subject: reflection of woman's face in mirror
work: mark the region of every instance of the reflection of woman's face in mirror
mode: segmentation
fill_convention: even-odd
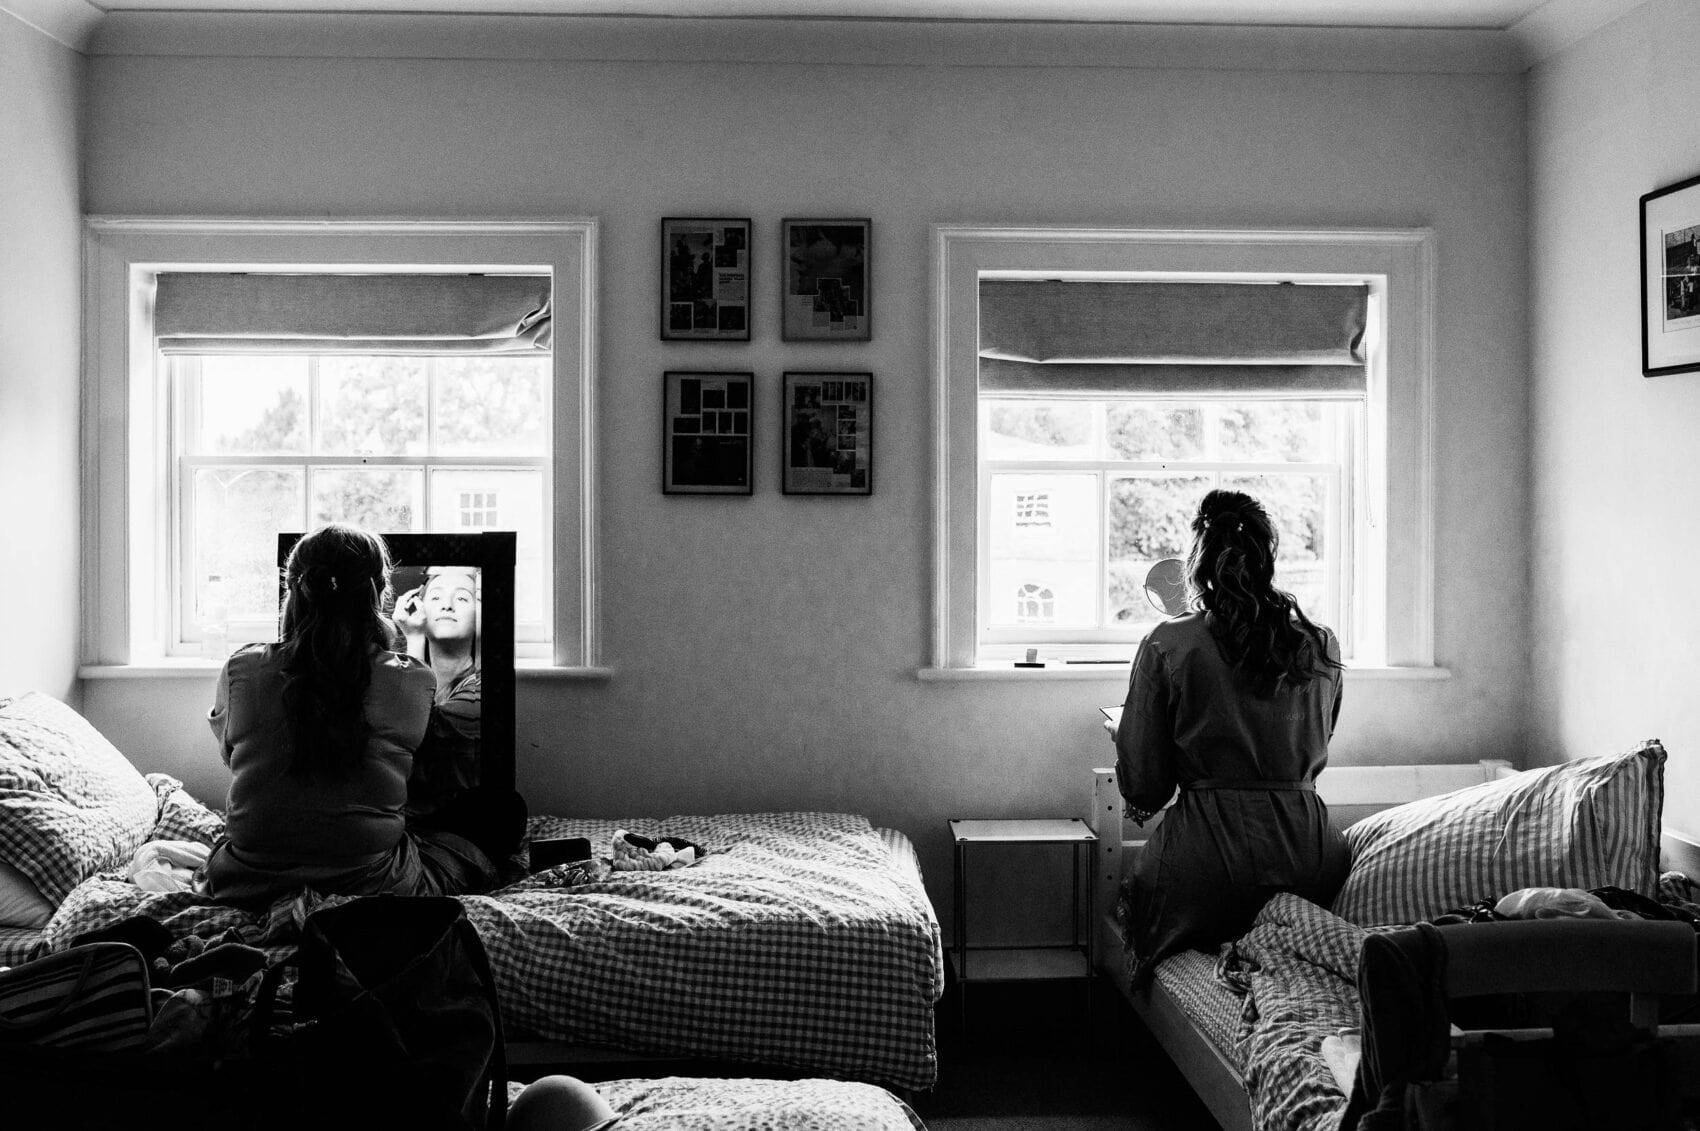
[[[472,570],[445,568],[432,571],[426,582],[423,596],[426,634],[432,640],[450,641],[474,638],[477,628],[477,604],[476,579]]]

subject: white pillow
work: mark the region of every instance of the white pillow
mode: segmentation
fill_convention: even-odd
[[[160,804],[153,786],[98,731],[71,708],[47,695],[32,692],[0,704],[0,859],[11,863],[31,881],[42,897],[55,907],[80,882],[98,872],[121,867],[153,832]]]
[[[40,928],[46,925],[54,910],[27,876],[8,863],[0,860],[0,928]]]
[[[1659,741],[1649,740],[1626,754],[1583,758],[1388,809],[1353,824],[1344,833],[1352,854],[1352,866],[1332,909],[1340,917],[1363,926],[1414,923],[1530,887],[1591,888],[1614,886],[1648,897],[1656,896],[1666,753]]]

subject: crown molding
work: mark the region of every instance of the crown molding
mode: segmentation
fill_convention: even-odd
[[[618,17],[598,16],[252,12],[114,11],[101,20],[87,49],[93,55],[564,60],[582,62],[670,62],[822,65],[822,41],[830,41],[830,61],[839,65],[1069,67],[1426,73],[1518,73],[1524,65],[1516,40],[1500,31],[1005,21]]]
[[[1647,0],[1549,0],[1508,29],[1521,45],[1528,66],[1533,67],[1581,41],[1645,3]]]
[[[86,0],[0,0],[0,10],[63,45],[80,52],[84,51],[96,28],[106,13]]]

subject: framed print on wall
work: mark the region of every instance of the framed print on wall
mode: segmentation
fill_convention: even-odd
[[[781,224],[781,247],[783,256],[781,334],[784,341],[866,341],[871,339],[871,219],[784,219]]]
[[[1642,344],[1643,375],[1654,376],[1700,370],[1700,176],[1647,193],[1640,200]]]
[[[785,494],[845,495],[863,496],[872,495],[873,385],[871,373],[785,372],[782,380],[782,489]]]
[[[751,495],[753,487],[753,375],[749,373],[670,371],[664,374],[663,407],[663,492],[669,494]]]
[[[751,249],[751,220],[743,219],[664,218],[661,222],[661,283],[660,336],[662,340],[719,341],[750,341]]]

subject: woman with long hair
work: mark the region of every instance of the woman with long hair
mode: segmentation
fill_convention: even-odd
[[[394,630],[383,610],[393,564],[383,539],[352,526],[330,523],[298,540],[284,568],[286,589],[279,643],[247,645],[230,656],[221,673],[209,722],[231,773],[225,831],[207,863],[208,894],[234,902],[260,902],[306,886],[328,894],[446,894],[489,889],[497,875],[494,862],[513,850],[523,832],[524,808],[517,795],[503,799],[499,833],[479,840],[451,832],[418,833],[407,829],[404,811],[414,758],[431,722],[435,681],[431,668],[391,650]]]
[[[1143,985],[1162,958],[1188,947],[1210,948],[1244,932],[1269,896],[1284,889],[1326,907],[1344,881],[1349,853],[1315,789],[1340,710],[1342,666],[1338,644],[1329,629],[1310,621],[1293,597],[1273,586],[1278,537],[1267,513],[1256,500],[1238,491],[1212,490],[1194,516],[1187,572],[1195,610],[1157,625],[1139,646],[1116,738],[1119,786],[1136,820],[1142,824],[1180,792],[1135,863],[1131,886],[1136,985]]]
[[[435,678],[434,709],[427,735],[415,759],[408,806],[410,819],[428,824],[481,779],[481,720],[482,674],[478,650],[481,609],[480,571],[473,567],[449,565],[427,567],[421,585],[396,599],[394,621],[404,640],[406,654],[429,667]]]

